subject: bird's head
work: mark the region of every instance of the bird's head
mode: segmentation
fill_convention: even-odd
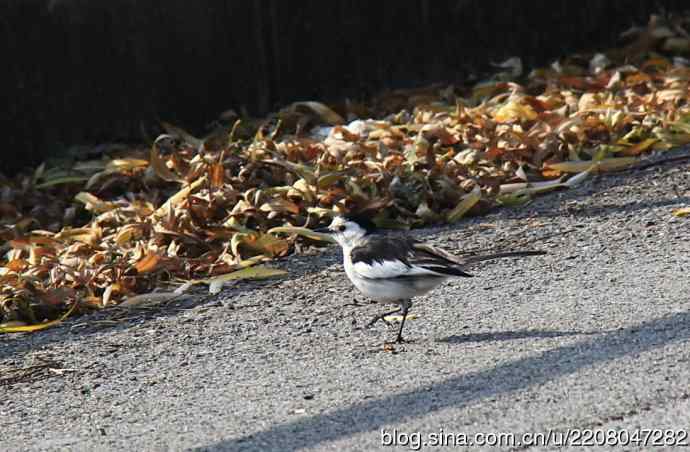
[[[374,232],[376,227],[372,221],[367,217],[351,215],[345,216],[338,216],[334,218],[329,226],[318,231],[330,234],[335,241],[343,247],[350,247],[354,245],[365,236]]]

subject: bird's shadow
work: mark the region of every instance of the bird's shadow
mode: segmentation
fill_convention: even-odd
[[[602,331],[569,331],[547,330],[532,329],[532,330],[505,331],[493,332],[475,333],[460,335],[453,335],[443,338],[437,340],[437,342],[442,342],[452,344],[460,344],[504,341],[535,338],[542,338],[542,339],[573,336],[592,335],[604,332]]]

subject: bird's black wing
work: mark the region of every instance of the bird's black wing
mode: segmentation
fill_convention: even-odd
[[[426,244],[421,243],[409,238],[389,236],[372,236],[362,245],[354,248],[350,254],[353,265],[360,269],[363,276],[367,274],[382,278],[418,276],[425,274],[443,276],[462,276],[467,277],[472,276],[462,270],[460,261],[450,254]]]
[[[417,266],[445,275],[454,276],[469,277],[474,276],[465,272],[462,267],[463,262],[455,256],[445,251],[425,243],[415,242],[412,245],[411,257],[410,262]]]
[[[403,237],[383,236],[374,235],[368,237],[364,243],[352,249],[350,255],[353,264],[360,263],[364,263],[370,265],[387,261],[400,261],[409,267],[408,257],[412,248],[412,240]]]

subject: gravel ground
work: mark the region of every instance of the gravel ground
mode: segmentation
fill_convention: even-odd
[[[0,428],[3,450],[295,450],[394,450],[383,446],[393,433],[410,435],[411,443],[396,450],[408,450],[443,430],[446,439],[458,442],[477,433],[522,433],[598,429],[633,434],[636,429],[690,429],[690,300],[687,276],[690,259],[690,220],[671,216],[672,209],[690,205],[690,169],[688,162],[588,180],[579,188],[545,196],[525,207],[502,210],[449,227],[416,231],[416,235],[452,251],[498,248],[544,249],[546,256],[488,262],[471,269],[477,277],[449,282],[417,301],[411,312],[419,317],[406,325],[408,343],[385,350],[382,343],[395,337],[395,329],[380,325],[368,330],[364,324],[383,308],[356,295],[342,271],[339,251],[335,246],[317,254],[294,256],[278,263],[291,271],[286,279],[238,283],[212,298],[200,297],[149,309],[108,312],[76,319],[38,335],[0,335],[0,378],[16,377],[14,383],[5,379],[0,400]],[[549,450],[554,448],[522,445],[516,449]]]

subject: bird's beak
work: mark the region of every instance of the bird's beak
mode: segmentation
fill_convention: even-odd
[[[313,230],[313,231],[318,233],[325,234],[330,234],[333,232],[327,227],[322,227],[314,229]]]

